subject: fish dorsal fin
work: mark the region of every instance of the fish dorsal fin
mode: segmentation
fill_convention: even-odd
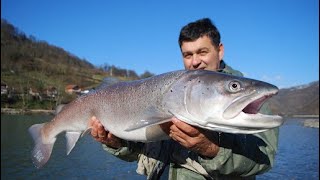
[[[99,90],[111,85],[115,84],[119,82],[121,82],[121,80],[115,77],[108,77],[104,78],[100,85],[95,88],[95,90]]]
[[[67,155],[69,155],[69,154],[74,147],[79,138],[81,134],[81,132],[69,131],[67,132],[66,133],[66,138],[67,142],[66,147],[67,151]]]
[[[62,111],[63,109],[67,104],[59,104],[56,108],[54,114],[56,115]]]
[[[171,121],[171,118],[165,119],[156,118],[152,118],[147,120],[142,119],[139,121],[135,123],[128,126],[129,127],[124,130],[128,132],[131,131],[136,130],[142,128],[143,128],[154,125],[160,124]]]

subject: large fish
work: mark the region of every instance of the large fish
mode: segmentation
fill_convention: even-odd
[[[91,117],[95,116],[99,119],[106,129],[119,138],[132,141],[148,142],[162,140],[169,138],[158,125],[168,121],[174,116],[189,124],[210,130],[231,133],[239,133],[250,134],[260,132],[280,126],[284,121],[280,116],[272,115],[266,115],[258,113],[259,109],[266,100],[278,92],[278,88],[273,85],[261,81],[229,75],[217,72],[202,70],[179,70],[136,81],[118,83],[108,86],[102,86],[98,89],[76,99],[64,107],[50,122],[32,125],[29,129],[35,143],[35,146],[32,152],[32,158],[36,167],[41,167],[49,160],[56,137],[60,133],[66,131],[67,147],[67,155],[72,150],[81,134],[88,129],[88,122]]]

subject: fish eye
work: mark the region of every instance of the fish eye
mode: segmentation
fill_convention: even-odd
[[[241,90],[242,88],[241,89],[241,84],[237,81],[231,81],[229,84],[229,90],[232,92],[237,92]]]

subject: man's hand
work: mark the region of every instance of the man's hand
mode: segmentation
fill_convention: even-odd
[[[174,140],[181,144],[183,146],[203,156],[212,158],[216,156],[219,150],[219,147],[216,142],[210,135],[212,136],[212,133],[200,128],[185,123],[174,117],[171,122],[165,123],[159,126]]]
[[[91,134],[94,139],[99,142],[105,144],[110,147],[114,148],[118,148],[122,147],[121,140],[121,139],[115,136],[109,132],[105,130],[103,125],[100,122],[94,115],[90,120],[89,123],[89,127],[91,127]]]

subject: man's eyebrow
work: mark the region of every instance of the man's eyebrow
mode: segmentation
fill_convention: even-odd
[[[197,51],[208,50],[210,49],[206,47],[202,47],[202,48],[197,49]]]
[[[195,52],[198,52],[204,50],[208,50],[210,49],[206,47],[202,47],[198,49],[197,49],[194,51],[186,51],[181,53],[183,54],[187,54],[191,53],[191,54]]]
[[[182,54],[192,54],[192,51],[184,51],[186,52],[182,52]]]

